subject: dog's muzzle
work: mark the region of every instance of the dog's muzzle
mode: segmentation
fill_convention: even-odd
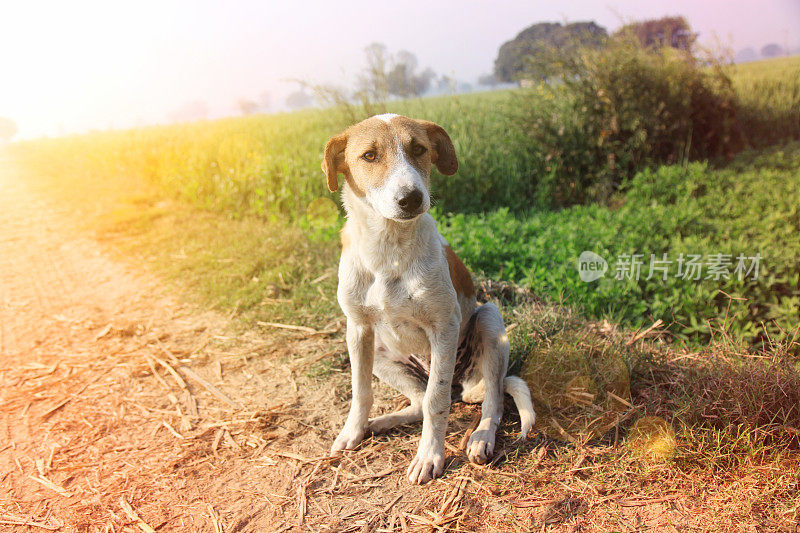
[[[423,202],[423,192],[415,188],[405,192],[397,201],[397,203],[401,210],[401,218],[412,218],[420,214],[420,208]]]

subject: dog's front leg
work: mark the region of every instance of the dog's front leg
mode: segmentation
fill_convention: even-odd
[[[451,387],[455,363],[459,329],[458,317],[454,317],[442,330],[429,333],[431,348],[431,358],[430,373],[422,406],[423,414],[423,427],[418,452],[408,468],[408,478],[412,483],[421,484],[441,475],[444,467],[445,453],[444,445],[451,400]]]
[[[374,353],[374,333],[371,325],[361,324],[348,317],[346,337],[351,367],[352,393],[351,407],[345,424],[335,441],[331,449],[331,453],[335,453],[344,449],[353,449],[363,440],[368,422],[368,417],[373,401],[373,395],[371,383]]]

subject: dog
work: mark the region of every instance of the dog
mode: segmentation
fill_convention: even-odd
[[[447,132],[436,123],[386,113],[368,118],[327,140],[322,165],[330,192],[338,190],[338,174],[344,175],[341,197],[348,218],[341,232],[342,248],[337,299],[346,317],[346,338],[352,373],[352,401],[346,422],[331,447],[331,454],[356,447],[366,435],[422,420],[422,432],[418,450],[407,471],[410,482],[420,484],[442,475],[445,459],[445,437],[453,388],[460,386],[462,402],[481,403],[481,420],[467,443],[467,456],[473,463],[484,464],[494,454],[495,434],[502,417],[504,390],[513,397],[521,418],[521,438],[525,438],[536,420],[528,385],[519,377],[508,376],[509,344],[501,314],[491,302],[476,307],[476,295],[470,273],[437,230],[436,223],[428,212],[431,203],[429,189],[432,164],[444,175],[453,175],[459,169],[455,148]],[[368,419],[373,400],[372,374],[410,399],[410,405],[397,412]]]

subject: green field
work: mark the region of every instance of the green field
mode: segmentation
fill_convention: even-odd
[[[440,122],[452,136],[462,166],[455,177],[432,176],[435,211],[443,232],[474,272],[526,285],[544,299],[573,306],[591,318],[607,318],[637,327],[661,319],[680,340],[705,341],[720,329],[749,345],[796,335],[799,302],[797,257],[800,252],[800,145],[791,141],[800,137],[800,60],[794,58],[739,66],[732,70],[744,147],[753,146],[732,159],[665,165],[647,157],[627,176],[618,172],[601,202],[577,195],[563,208],[551,203],[552,181],[571,176],[581,184],[581,170],[595,160],[560,154],[562,167],[555,170],[552,145],[532,142],[543,137],[520,126],[520,118],[544,111],[572,125],[553,134],[554,145],[595,146],[581,140],[580,110],[569,109],[556,90],[504,91],[387,103],[386,110]],[[362,116],[352,110],[330,109],[232,119],[13,143],[5,149],[19,172],[32,184],[69,202],[98,234],[151,261],[155,268],[187,285],[212,304],[254,318],[297,320],[316,327],[338,316],[332,274],[315,284],[309,282],[335,270],[341,217],[326,217],[339,200],[328,192],[319,165],[325,140]],[[611,261],[624,254],[654,255],[676,261],[680,254],[728,254],[735,257],[761,255],[759,278],[614,280],[613,269],[599,282],[580,282],[575,263],[582,250],[593,251]],[[614,149],[620,153],[632,144],[620,142]]]

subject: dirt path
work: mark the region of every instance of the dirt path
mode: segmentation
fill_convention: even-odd
[[[233,339],[224,317],[187,308],[152,278],[108,257],[100,245],[76,232],[67,215],[33,194],[6,167],[0,177],[0,436],[0,530],[21,522],[20,529],[117,530],[133,523],[134,512],[152,527],[164,530],[210,530],[234,520],[248,524],[243,508],[253,515],[266,501],[253,502],[241,484],[241,465],[211,476],[214,466],[266,446],[261,428],[282,416],[273,407],[297,397],[287,392],[287,378],[270,356],[268,343],[251,335]],[[269,480],[279,479],[293,461],[278,465],[257,453],[253,472],[270,469]],[[266,528],[273,513],[267,512],[259,523]],[[292,353],[290,343],[282,354]]]

